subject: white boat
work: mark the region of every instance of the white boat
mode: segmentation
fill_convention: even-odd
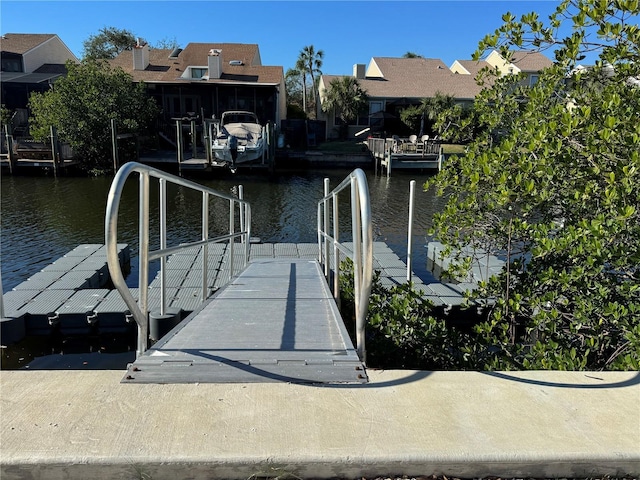
[[[212,152],[216,163],[226,163],[234,172],[238,164],[253,162],[257,160],[264,160],[266,144],[266,128],[260,124],[257,117],[254,113],[246,111],[228,111],[223,113],[220,121],[211,124]]]

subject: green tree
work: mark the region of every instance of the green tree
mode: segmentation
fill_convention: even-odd
[[[304,99],[301,81],[302,74],[298,69],[292,68],[286,71],[285,76],[285,86],[287,94],[287,99],[288,107],[292,106],[299,107],[295,109],[304,111]]]
[[[421,55],[410,51],[407,51],[403,56],[402,58],[425,58]]]
[[[421,131],[424,134],[428,133],[432,136],[436,134],[435,125],[439,115],[449,109],[453,108],[455,101],[453,96],[444,94],[440,92],[436,92],[435,96],[422,99],[420,105],[407,107],[401,111],[400,116],[402,122],[406,124],[410,131],[417,133]]]
[[[640,369],[640,163],[640,51],[639,6],[637,1],[565,0],[545,23],[534,12],[517,19],[508,13],[503,16],[504,25],[482,41],[474,57],[478,58],[488,49],[498,48],[507,58],[514,49],[555,49],[555,64],[541,73],[535,86],[525,86],[518,75],[498,78],[476,98],[474,109],[481,130],[464,157],[452,159],[435,178],[424,186],[449,197],[445,209],[434,218],[434,235],[455,251],[466,245],[505,257],[507,263],[501,275],[479,285],[478,298],[493,298],[487,320],[475,329],[479,343],[467,347],[466,355],[489,369]],[[598,51],[599,57],[593,68],[575,69],[587,52]],[[558,38],[559,28],[565,22],[571,22],[570,36]]]
[[[308,74],[311,81],[312,100],[311,104],[315,111],[317,86],[316,79],[316,75],[321,75],[322,60],[324,56],[324,52],[321,49],[316,51],[313,45],[309,45],[304,47],[300,53],[296,63],[296,70],[301,73],[302,77],[303,91],[303,95],[306,102],[307,92],[306,79]],[[304,106],[305,112],[307,112],[306,104]]]
[[[12,116],[12,112],[3,104],[1,104],[0,107],[0,127],[4,128],[4,126],[9,124],[10,121]],[[1,131],[0,134],[1,136]]]
[[[468,143],[480,135],[480,131],[476,113],[472,106],[463,104],[456,104],[451,107],[446,109],[440,113],[433,127],[443,141],[454,143],[463,144]]]
[[[79,64],[68,62],[66,66],[68,74],[57,81],[52,89],[46,92],[31,94],[29,104],[32,114],[30,121],[32,135],[37,139],[46,139],[51,125],[55,126],[61,139],[70,143],[74,148],[76,155],[87,169],[110,167],[112,155],[111,148],[111,120],[115,118],[119,132],[142,134],[159,112],[155,101],[146,95],[143,83],[133,83],[131,76],[119,69],[111,69],[106,61],[86,60]]]
[[[157,41],[153,46],[153,48],[158,49],[170,49],[172,50],[179,47],[179,44],[175,36],[171,38],[165,37]]]
[[[292,76],[297,75],[299,79],[301,87],[302,95],[302,107],[306,116],[307,114],[307,76],[304,63],[302,59],[298,58],[294,67],[296,68],[290,69]]]
[[[83,42],[83,58],[88,59],[112,59],[119,55],[123,50],[131,50],[137,41],[135,35],[131,32],[125,29],[120,29],[113,27],[102,27],[97,35],[90,35],[88,39]]]
[[[346,139],[347,128],[350,122],[355,119],[361,111],[367,107],[368,101],[368,97],[366,92],[355,77],[348,76],[333,79],[324,93],[325,98],[321,109],[326,113],[335,112],[342,122],[341,129],[341,137]]]

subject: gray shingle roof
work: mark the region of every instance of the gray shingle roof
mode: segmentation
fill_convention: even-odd
[[[550,67],[553,63],[550,59],[540,52],[522,51],[514,51],[511,62],[524,72],[539,72],[545,68]]]
[[[482,60],[474,61],[476,60],[457,60],[458,63],[469,72],[470,75],[474,77],[484,68],[490,66],[486,61]]]
[[[52,38],[56,36],[55,34],[30,34],[6,33],[0,39],[0,51],[8,53],[23,54]]]

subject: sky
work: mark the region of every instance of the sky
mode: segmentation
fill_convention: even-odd
[[[281,66],[286,70],[293,67],[301,50],[309,44],[325,53],[321,69],[324,74],[341,75],[351,74],[355,63],[368,64],[372,57],[400,57],[409,51],[427,58],[439,58],[449,66],[457,59],[470,59],[482,38],[502,25],[501,15],[509,11],[519,18],[520,14],[536,11],[545,20],[560,2],[543,0],[481,1],[391,1],[387,0],[349,1],[326,0],[322,1],[187,1],[157,0],[135,1],[63,1],[1,0],[0,5],[0,33],[56,33],[78,58],[82,58],[83,42],[104,27],[114,27],[131,31],[135,35],[143,38],[152,46],[161,41],[176,41],[183,49],[189,42],[234,43],[258,43],[263,65]]]

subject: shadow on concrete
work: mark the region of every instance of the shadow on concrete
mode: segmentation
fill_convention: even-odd
[[[584,377],[593,380],[598,380],[604,382],[600,384],[586,383],[572,383],[548,381],[537,379],[523,378],[504,372],[478,372],[486,375],[505,380],[521,383],[559,388],[588,389],[620,388],[634,386],[640,384],[640,372],[635,372],[634,376],[627,380],[619,382],[607,382],[602,374],[605,374],[609,372],[572,372],[575,373],[583,373]]]

